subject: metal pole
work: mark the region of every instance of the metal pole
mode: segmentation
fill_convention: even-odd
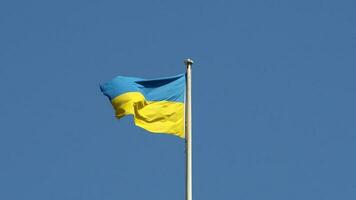
[[[184,63],[186,64],[186,89],[185,110],[185,129],[186,151],[186,200],[192,200],[192,141],[191,132],[192,128],[191,109],[191,67],[193,63],[194,62],[190,59],[186,59]]]

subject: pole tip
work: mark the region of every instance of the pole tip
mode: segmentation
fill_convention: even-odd
[[[192,65],[194,63],[193,60],[192,61],[189,57],[188,59],[185,59],[184,63],[187,65]]]

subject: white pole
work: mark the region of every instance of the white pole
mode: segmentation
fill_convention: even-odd
[[[187,68],[186,79],[186,90],[185,111],[185,129],[186,151],[186,200],[192,200],[192,141],[191,132],[192,128],[191,109],[191,67],[193,63],[194,62],[190,59],[186,59],[184,63],[185,63]]]

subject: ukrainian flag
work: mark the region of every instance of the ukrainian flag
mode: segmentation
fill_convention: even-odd
[[[116,117],[120,118],[126,115],[133,115],[135,124],[153,133],[163,133],[175,135],[184,138],[184,105],[186,81],[185,74],[182,74],[172,77],[156,79],[146,79],[131,77],[119,76],[100,86],[102,93],[109,98],[116,112]]]

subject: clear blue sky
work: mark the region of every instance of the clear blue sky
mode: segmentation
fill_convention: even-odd
[[[133,199],[184,200],[184,140],[168,135],[154,135],[134,126],[130,117],[117,121],[109,102],[99,89],[99,84],[119,75],[153,78],[174,75],[185,71],[183,60],[189,56],[197,62],[193,67],[193,90],[194,200],[201,200],[302,200],[352,200],[356,199],[356,56],[356,4],[354,0],[310,0],[288,1],[283,0],[185,1],[15,1],[5,0],[0,3],[0,199],[7,200],[119,200]]]

